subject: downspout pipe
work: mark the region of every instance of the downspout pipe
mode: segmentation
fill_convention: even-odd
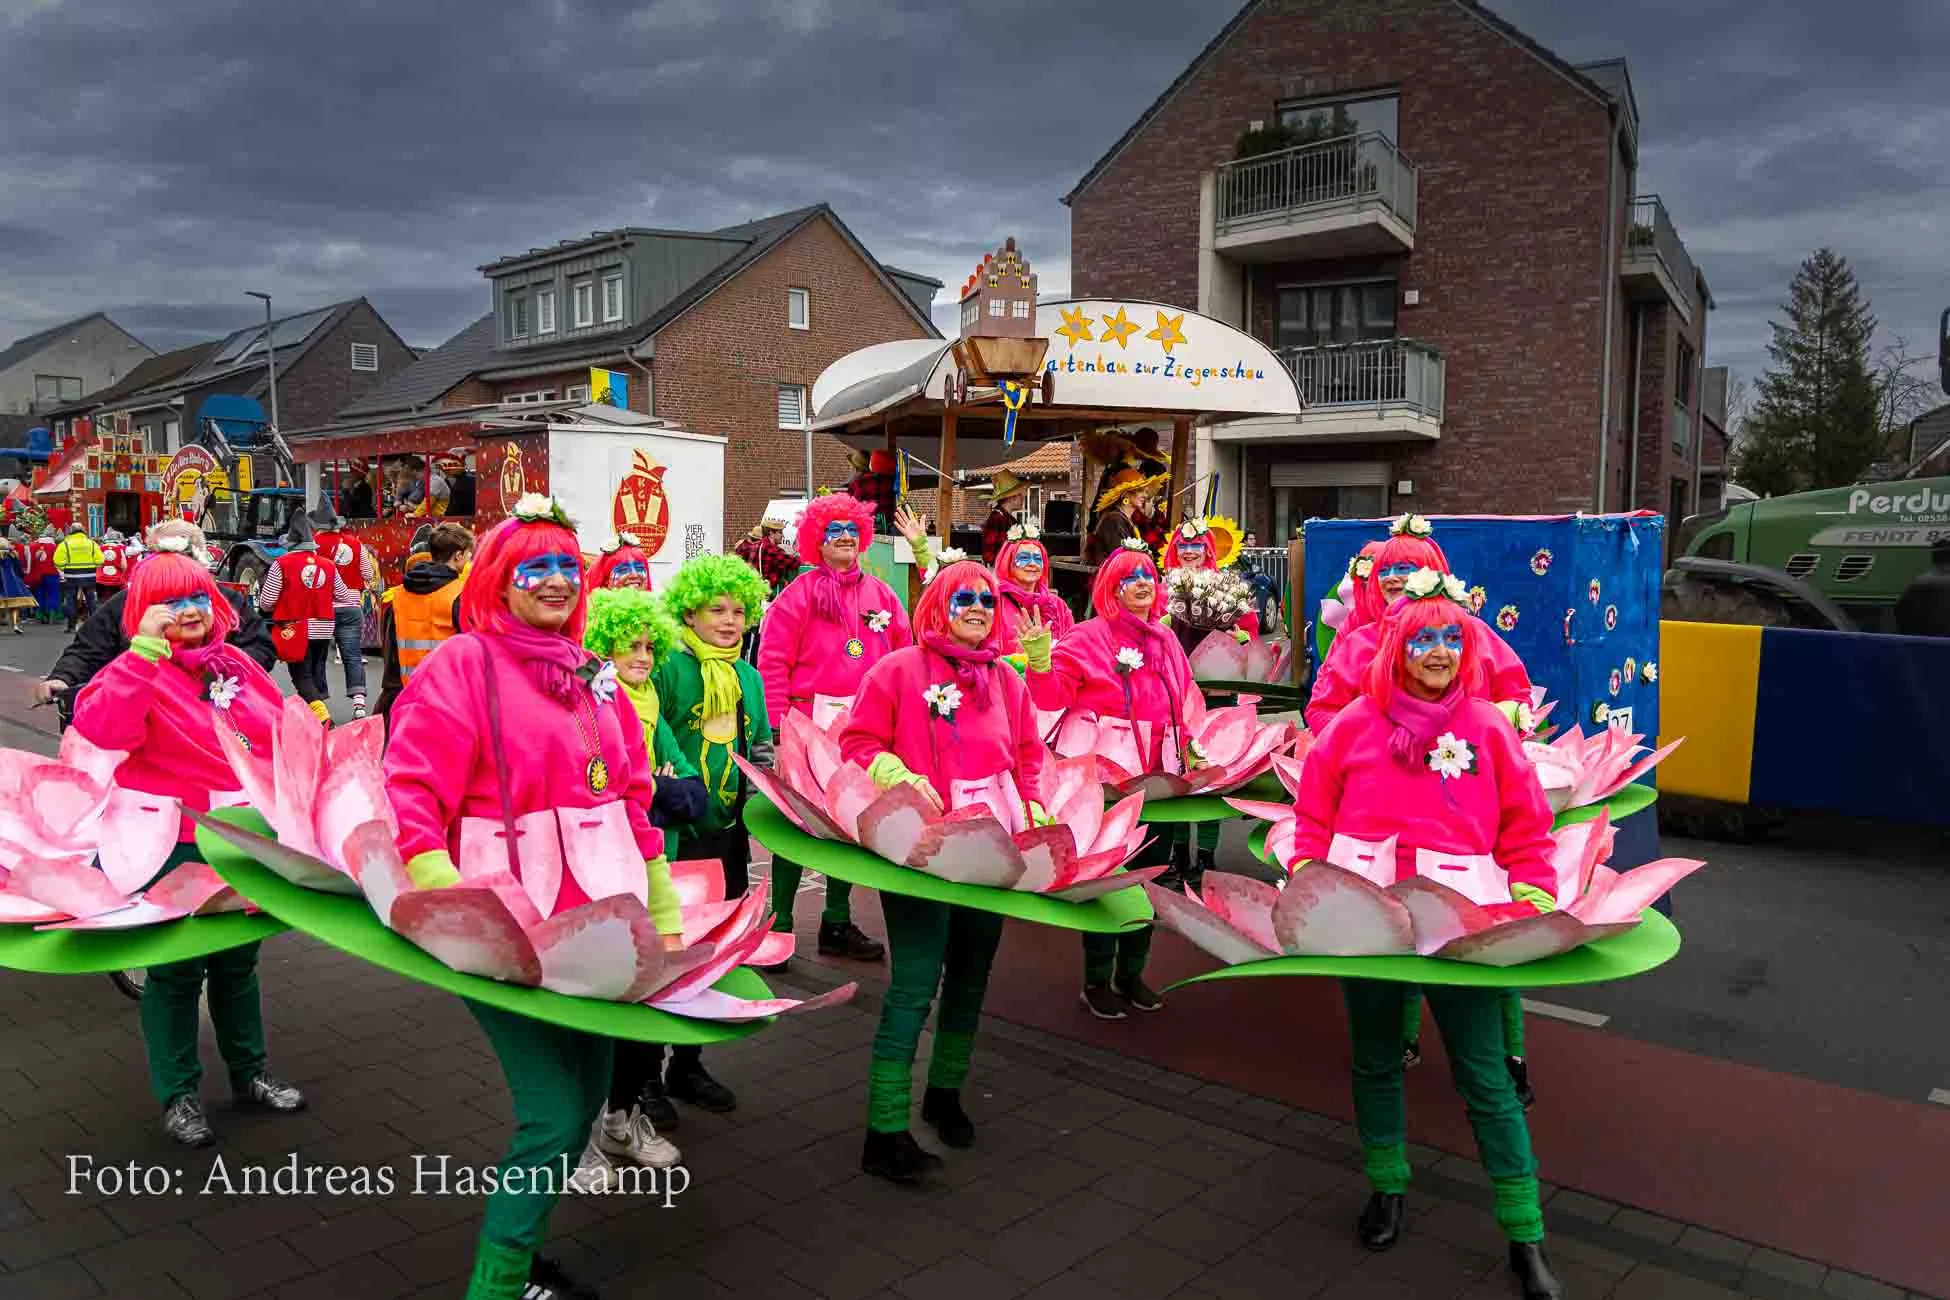
[[[1632,388],[1628,396],[1631,412],[1629,423],[1631,441],[1627,490],[1628,510],[1638,509],[1642,367],[1643,362],[1645,310],[1641,307],[1634,310],[1634,342]]]
[[[1596,480],[1594,496],[1596,512],[1603,513],[1607,509],[1614,322],[1619,277],[1618,258],[1619,233],[1617,228],[1618,144],[1622,126],[1618,107],[1614,103],[1609,109],[1610,116],[1607,137],[1607,198],[1605,224],[1603,351],[1601,369],[1601,408]]]

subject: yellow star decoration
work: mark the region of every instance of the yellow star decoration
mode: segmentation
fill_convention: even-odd
[[[1055,332],[1069,339],[1072,347],[1081,342],[1093,341],[1091,318],[1079,307],[1073,311],[1059,309],[1065,324]]]
[[[1174,343],[1181,344],[1188,343],[1181,329],[1186,314],[1170,317],[1161,311],[1156,313],[1157,327],[1153,330],[1146,333],[1145,337],[1160,342],[1162,348],[1167,352],[1171,351]]]
[[[1106,315],[1101,318],[1103,329],[1102,342],[1114,342],[1122,349],[1126,348],[1128,337],[1139,332],[1141,327],[1138,323],[1129,321],[1126,317],[1124,308],[1120,305],[1114,315]]]

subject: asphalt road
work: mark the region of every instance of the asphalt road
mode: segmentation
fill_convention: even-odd
[[[1538,1010],[1660,1045],[1921,1103],[1934,1100],[1950,1109],[1950,1052],[1942,1028],[1950,1023],[1950,834],[1809,817],[1792,823],[1760,843],[1730,844],[1667,837],[1667,855],[1705,858],[1710,865],[1683,885],[1674,903],[1686,946],[1674,963],[1635,980],[1556,991]],[[51,754],[58,740],[54,710],[31,708],[31,689],[68,640],[59,629],[32,628],[18,639],[0,632],[0,745]],[[1247,864],[1244,827],[1234,823],[1222,841],[1221,862]],[[335,717],[348,716],[340,668],[330,667]],[[377,662],[368,658],[369,689],[377,693]]]

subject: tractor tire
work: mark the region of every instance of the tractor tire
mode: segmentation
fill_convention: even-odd
[[[1754,588],[1702,580],[1689,574],[1666,585],[1662,593],[1661,616],[1663,620],[1716,624],[1774,627],[1794,627],[1804,622],[1788,603]]]
[[[231,581],[243,587],[250,601],[255,602],[258,589],[266,571],[263,563],[256,555],[247,553],[245,557],[237,562],[232,572]]]

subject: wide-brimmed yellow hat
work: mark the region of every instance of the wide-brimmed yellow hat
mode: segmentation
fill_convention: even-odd
[[[1169,481],[1169,473],[1161,473],[1147,476],[1135,466],[1125,465],[1109,472],[1100,482],[1101,492],[1096,504],[1097,511],[1105,511],[1128,496],[1146,494]]]

